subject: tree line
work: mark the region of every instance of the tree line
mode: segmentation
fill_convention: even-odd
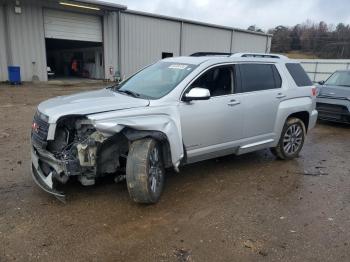
[[[304,22],[306,23],[298,24],[292,27],[287,27],[281,25],[267,31],[273,35],[271,46],[271,52],[286,53],[293,51],[297,51],[301,53],[305,53],[314,55],[320,58],[350,58],[350,26],[342,23],[337,24],[336,26],[322,22],[316,23],[309,21]],[[247,30],[258,31],[262,30],[254,26],[250,26]]]

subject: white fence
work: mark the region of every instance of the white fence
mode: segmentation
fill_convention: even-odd
[[[307,73],[312,81],[314,82],[318,82],[324,80],[326,80],[334,71],[339,70],[345,70],[350,69],[350,59],[299,59],[300,62],[304,69]]]

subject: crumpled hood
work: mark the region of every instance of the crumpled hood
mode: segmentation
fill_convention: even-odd
[[[108,111],[126,109],[141,107],[145,107],[149,105],[149,100],[136,98],[115,92],[109,89],[84,92],[66,96],[60,96],[45,101],[39,104],[38,110],[49,117],[49,123],[55,123],[61,116],[70,115],[85,115]]]
[[[324,86],[320,86],[320,89],[319,96],[324,96],[338,98],[350,98],[350,87],[340,86],[326,85],[322,85]]]

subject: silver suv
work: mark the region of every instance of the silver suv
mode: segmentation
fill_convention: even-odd
[[[297,156],[302,149],[307,131],[315,125],[317,114],[315,107],[316,89],[298,62],[293,61],[281,55],[263,54],[206,55],[202,53],[199,55],[164,59],[143,69],[122,83],[105,89],[50,99],[39,104],[32,126],[32,170],[33,178],[41,188],[59,198],[63,198],[64,194],[60,189],[70,178],[75,177],[84,185],[93,185],[98,178],[108,174],[115,175],[117,181],[126,178],[129,194],[134,201],[141,203],[156,203],[159,199],[164,185],[165,169],[173,167],[177,172],[182,165],[230,154],[240,154],[268,148],[280,159],[291,159]]]

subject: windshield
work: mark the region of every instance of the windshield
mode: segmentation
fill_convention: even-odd
[[[332,74],[325,83],[325,85],[330,85],[345,86],[350,87],[350,71],[340,71]]]
[[[160,61],[144,69],[133,76],[127,80],[117,87],[116,91],[120,92],[137,97],[151,99],[157,99],[162,97],[167,94],[171,91],[188,75],[196,68],[196,65],[180,63],[168,62]]]

